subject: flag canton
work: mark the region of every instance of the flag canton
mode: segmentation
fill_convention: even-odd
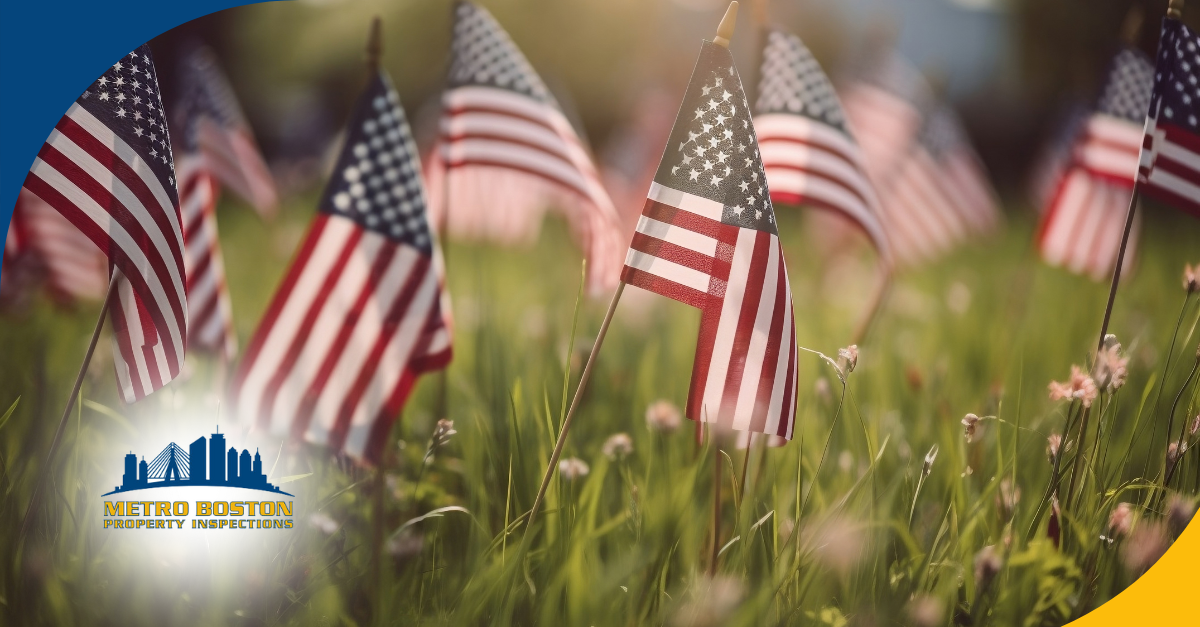
[[[862,81],[880,88],[910,103],[919,109],[925,109],[936,100],[932,88],[920,71],[897,54],[889,53],[882,57],[876,56],[868,59],[861,67],[870,68],[859,72]]]
[[[1200,120],[1200,80],[1196,73],[1200,65],[1200,37],[1180,22],[1168,19],[1164,25],[1164,30],[1155,77],[1154,95],[1157,100],[1155,108],[1160,121],[1166,121],[1196,131]]]
[[[426,201],[414,142],[397,94],[386,75],[380,72],[371,83],[358,102],[346,132],[345,144],[327,187],[320,211],[348,218],[364,228],[397,242],[413,246],[430,255],[432,250],[432,239],[426,217]]]
[[[1153,64],[1142,52],[1126,47],[1114,57],[1102,92],[1097,106],[1098,112],[1139,123],[1143,121],[1149,106],[1155,71]]]
[[[180,66],[180,73],[183,85],[183,95],[177,109],[179,116],[173,119],[182,131],[182,144],[185,151],[193,152],[198,150],[198,128],[200,119],[207,118],[227,128],[245,127],[244,117],[231,87],[219,67],[212,51],[206,47],[196,46],[185,55]]]
[[[760,90],[757,106],[758,113],[788,113],[806,116],[848,134],[842,109],[833,86],[817,61],[798,37],[779,31],[772,30],[768,35],[768,41],[764,52]]]
[[[720,203],[724,206],[722,222],[730,225],[777,233],[774,214],[747,100],[731,55],[727,48],[705,41],[655,179],[660,184]]]
[[[450,87],[471,86],[487,86],[513,91],[548,104],[555,104],[543,82],[508,35],[486,10],[469,2],[461,2],[457,5],[452,44],[452,60],[449,75]]]
[[[930,111],[925,117],[925,122],[919,138],[921,145],[932,155],[936,158],[967,145],[966,135],[956,113],[946,105],[939,105]]]
[[[136,152],[141,159],[146,162],[174,204],[178,205],[172,149],[154,65],[148,45],[143,44],[109,68],[77,99],[76,104],[93,115]]]

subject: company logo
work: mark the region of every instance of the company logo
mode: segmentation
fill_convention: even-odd
[[[120,500],[104,500],[104,529],[293,529],[293,495],[268,482],[258,450],[252,457],[248,449],[226,448],[225,434],[218,432],[208,438],[201,436],[185,449],[173,441],[149,461],[132,451],[125,455],[122,483],[101,497],[119,495]],[[140,490],[200,488],[191,492],[205,500],[130,500],[126,494]],[[268,493],[278,498],[249,500],[231,500],[241,494],[230,489],[252,490]],[[166,497],[179,497],[183,492],[174,490],[160,494]]]

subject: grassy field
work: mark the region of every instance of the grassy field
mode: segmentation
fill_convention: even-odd
[[[1169,423],[1174,440],[1197,412],[1196,355],[1200,294],[1186,301],[1180,279],[1184,261],[1199,262],[1200,230],[1192,219],[1150,211],[1135,272],[1122,284],[1112,326],[1128,357],[1128,381],[1116,392],[1102,392],[1086,412],[1080,401],[1050,400],[1047,385],[1090,363],[1108,288],[1036,263],[1029,244],[1032,219],[1013,218],[1003,235],[963,248],[933,266],[902,274],[844,387],[834,367],[812,353],[800,353],[797,437],[783,448],[752,447],[750,456],[722,438],[717,452],[696,446],[690,421],[673,431],[648,428],[647,410],[657,400],[683,406],[699,317],[693,309],[630,289],[622,302],[563,455],[586,462],[588,473],[557,477],[533,531],[523,525],[607,300],[577,300],[581,263],[562,226],[552,222],[528,251],[451,245],[447,253],[456,324],[455,359],[448,372],[448,410],[456,431],[430,453],[439,376],[425,376],[394,429],[384,475],[351,466],[315,449],[290,450],[262,440],[264,464],[297,495],[296,532],[255,534],[253,544],[210,542],[182,546],[125,538],[101,529],[100,497],[117,474],[117,460],[137,434],[167,427],[201,432],[217,421],[217,367],[193,355],[188,376],[133,407],[117,401],[107,340],[103,341],[57,457],[48,468],[43,460],[96,313],[94,304],[66,311],[43,299],[0,317],[0,412],[20,397],[10,418],[0,421],[0,560],[0,602],[11,624],[108,625],[897,625],[1058,625],[1095,608],[1127,586],[1164,550],[1189,515],[1200,480],[1200,461],[1188,446],[1163,490]],[[822,258],[795,212],[780,210],[800,345],[837,358],[870,292],[871,257]],[[246,208],[229,202],[221,207],[222,234],[239,335],[246,342],[313,210],[309,198],[294,200],[275,224],[264,225]],[[35,477],[49,472],[49,492],[27,541],[14,543]],[[719,559],[712,565],[714,462],[721,466]],[[1047,438],[1068,428],[1067,443],[1050,459]]]

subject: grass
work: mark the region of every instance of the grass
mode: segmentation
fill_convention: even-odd
[[[1161,526],[1171,501],[1163,487],[1167,445],[1199,410],[1193,368],[1200,295],[1185,302],[1179,270],[1200,245],[1195,223],[1163,211],[1148,215],[1137,272],[1122,283],[1112,326],[1130,355],[1128,383],[1085,411],[1078,402],[1048,400],[1047,383],[1090,361],[1108,288],[1036,263],[1029,246],[1030,220],[1015,218],[1003,235],[901,276],[844,389],[830,364],[801,352],[796,439],[783,448],[696,448],[690,421],[673,434],[649,431],[645,409],[657,399],[685,402],[698,319],[694,309],[627,289],[563,454],[588,463],[589,474],[569,482],[556,475],[532,535],[523,525],[607,300],[577,302],[581,262],[560,225],[553,222],[527,251],[452,244],[447,253],[456,324],[455,359],[448,373],[448,409],[457,432],[429,455],[439,376],[425,376],[395,429],[382,476],[313,450],[260,439],[265,465],[297,495],[297,530],[185,546],[102,530],[99,495],[116,479],[118,454],[147,433],[203,430],[217,420],[217,365],[191,355],[188,377],[132,407],[117,401],[105,338],[51,467],[43,460],[95,316],[94,304],[65,310],[41,298],[0,320],[0,409],[16,402],[10,417],[0,417],[0,534],[14,540],[37,473],[50,473],[46,496],[27,542],[0,546],[0,602],[12,624],[107,625],[498,625],[783,624],[808,625],[1056,625],[1093,609],[1126,587],[1177,529]],[[869,292],[871,259],[820,255],[797,214],[781,215],[800,345],[832,356],[846,342]],[[220,220],[239,337],[247,340],[311,214],[312,197],[292,202],[275,224],[263,225],[242,205],[223,204]],[[1190,449],[1173,468],[1170,489],[1192,499],[1200,482],[1200,461]],[[720,554],[711,580],[714,462],[722,465]],[[632,437],[633,453],[612,460],[601,454],[605,440],[619,431]],[[1126,501],[1137,520],[1126,537],[1109,528],[1110,512]],[[1047,459],[1047,435],[1068,432],[1071,443],[1054,462]],[[983,417],[969,442],[960,421],[968,412]]]

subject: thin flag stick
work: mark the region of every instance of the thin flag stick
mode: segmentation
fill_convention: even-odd
[[[449,258],[447,245],[449,237],[451,202],[451,195],[450,170],[448,162],[443,156],[441,149],[441,137],[433,144],[436,152],[432,157],[433,160],[440,160],[441,176],[441,213],[436,231],[436,236],[440,247],[442,259],[442,271],[447,285],[443,288],[448,291],[448,262]],[[449,365],[439,371],[437,393],[435,409],[435,416],[439,419],[448,418],[448,373]],[[450,24],[451,30],[450,35],[452,39],[455,25],[457,2],[450,4],[451,9]],[[443,108],[445,104],[444,97],[449,85],[449,68],[447,68],[446,81],[443,87]]]
[[[1136,208],[1139,198],[1140,182],[1136,180],[1128,208],[1122,239],[1115,265],[1098,344],[1097,351],[1102,350],[1109,325],[1112,311],[1124,263],[1124,259],[1135,215]],[[1131,46],[1136,45],[1136,39],[1140,31],[1143,18],[1139,7],[1134,6],[1126,16],[1122,29],[1122,39]],[[1170,0],[1167,17],[1181,20],[1184,0]]]
[[[857,345],[862,344],[881,311],[893,284],[894,270],[888,261],[882,259],[879,265],[880,269],[878,281],[873,291],[866,310],[857,324],[853,334],[851,344]]]
[[[763,54],[769,28],[769,8],[770,0],[753,0],[752,5],[753,43],[754,49],[753,64],[751,68],[749,85],[754,90],[753,94],[756,100],[761,96],[761,90]],[[756,103],[752,102],[750,106],[755,107]]]
[[[378,464],[374,470],[371,487],[372,505],[373,512],[371,528],[371,546],[372,550],[370,563],[374,574],[374,608],[377,615],[382,614],[384,597],[383,586],[383,538],[385,533],[386,509],[384,494],[385,482],[385,471],[389,457],[390,448],[385,447]],[[382,51],[382,19],[377,15],[372,18],[365,54],[368,85],[380,71]]]
[[[50,446],[43,472],[39,473],[30,502],[25,513],[20,530],[17,543],[19,547],[26,536],[46,480],[57,449],[60,444],[65,425],[77,400],[84,377],[87,371],[105,321],[110,303],[115,292],[118,279],[121,275],[120,271],[114,266],[101,308],[88,346],[67,403]]]
[[[1139,197],[1139,186],[1136,182],[1128,209],[1124,230],[1113,273],[1110,290],[1104,315],[1099,340],[1097,346],[1097,351],[1103,348],[1105,335],[1106,336],[1119,283],[1129,238],[1135,215],[1136,208]]]
[[[561,456],[562,450],[576,411],[588,382],[598,353],[603,343],[617,306],[626,284],[623,280],[618,285],[610,303],[585,366],[578,386],[562,426],[553,452],[528,518],[526,534],[531,529],[542,503],[555,469]]]
[[[713,453],[713,531],[710,561],[708,567],[708,577],[713,577],[716,573],[717,565],[720,549],[721,525],[721,454],[714,426],[710,423],[707,430]],[[746,455],[750,453],[748,447]]]

